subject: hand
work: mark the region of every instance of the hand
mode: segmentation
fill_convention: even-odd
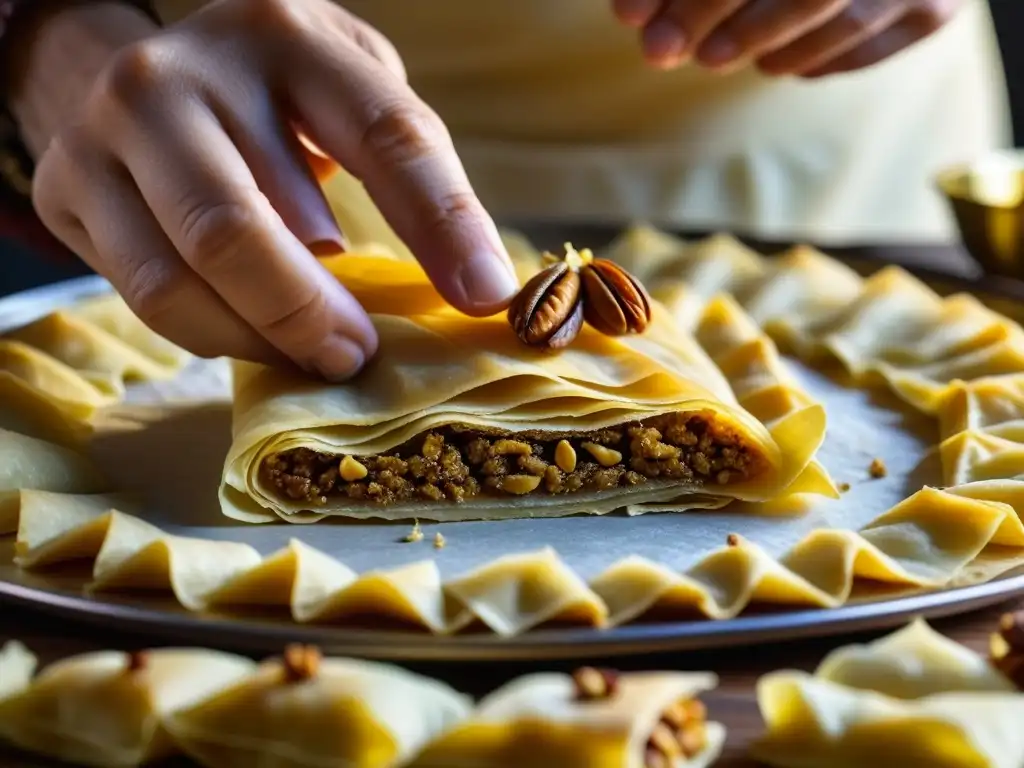
[[[442,295],[459,310],[477,316],[502,310],[519,286],[494,224],[472,190],[443,123],[407,86],[401,61],[390,43],[360,20],[326,0],[220,0],[178,25],[121,48],[97,76],[85,101],[66,120],[38,161],[33,200],[43,222],[67,245],[111,282],[148,326],[200,356],[229,356],[271,363],[292,363],[336,381],[352,376],[375,352],[378,340],[367,314],[316,260],[312,251],[340,251],[344,242],[315,178],[337,161],[362,180],[381,211],[417,257]],[[304,148],[300,133],[331,162]]]
[[[654,65],[669,68],[690,60],[714,70],[729,70],[753,60],[765,74],[811,77],[847,72],[868,67],[898,52],[942,27],[962,4],[964,0],[668,0],[613,0],[615,12],[623,23],[640,29],[646,57]]]

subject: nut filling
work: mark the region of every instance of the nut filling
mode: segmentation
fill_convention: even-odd
[[[483,495],[561,494],[598,491],[660,480],[685,481],[697,486],[712,484],[724,485],[754,477],[764,468],[764,458],[731,429],[715,423],[712,416],[703,412],[658,416],[623,426],[584,433],[564,434],[536,431],[513,434],[455,425],[422,434],[386,454],[364,457],[341,456],[300,448],[269,456],[260,466],[261,481],[288,499],[322,505],[330,498],[346,497],[355,502],[389,504],[418,500],[461,502]]]
[[[703,751],[707,744],[706,721],[706,708],[698,698],[677,701],[665,711],[649,737],[645,748],[644,761],[644,768],[670,768],[677,765],[680,759],[692,759]]]

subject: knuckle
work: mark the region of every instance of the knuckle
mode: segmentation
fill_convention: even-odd
[[[360,144],[363,150],[371,155],[383,157],[397,164],[410,163],[428,156],[436,151],[441,140],[447,135],[447,131],[439,117],[430,109],[414,103],[392,103],[382,107],[369,119],[363,132]]]
[[[195,268],[205,272],[229,270],[251,243],[259,223],[259,218],[251,205],[235,200],[211,203],[207,199],[184,205],[179,227],[179,232],[182,254],[186,261]]]
[[[162,84],[169,69],[173,66],[169,52],[159,41],[147,40],[127,46],[116,53],[97,80],[93,96],[103,108],[117,108],[132,107]]]
[[[120,283],[120,292],[132,311],[145,323],[154,329],[158,329],[181,302],[183,280],[164,264],[156,259],[128,260],[121,261],[122,273]]]

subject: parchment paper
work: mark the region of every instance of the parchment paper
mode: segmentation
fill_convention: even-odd
[[[266,556],[295,537],[342,560],[357,571],[397,566],[435,557],[444,579],[457,576],[502,555],[532,551],[549,544],[586,580],[621,558],[634,553],[682,570],[706,553],[723,545],[729,533],[737,533],[779,556],[815,527],[858,529],[924,485],[941,485],[938,457],[933,450],[939,434],[936,422],[910,409],[884,390],[868,391],[845,386],[838,373],[823,373],[786,359],[808,392],[824,403],[828,416],[828,435],[818,457],[838,483],[850,483],[850,490],[837,500],[810,497],[768,507],[736,504],[721,511],[647,515],[633,518],[620,514],[599,517],[423,524],[424,539],[417,543],[402,543],[413,522],[322,522],[309,526],[280,523],[253,525],[229,520],[220,514],[217,492],[224,457],[230,441],[229,373],[226,361],[195,361],[174,381],[130,387],[127,401],[103,416],[92,450],[97,460],[122,489],[139,492],[146,499],[142,517],[174,534],[247,542]],[[871,479],[868,468],[874,458],[881,458],[890,470],[886,478]],[[431,544],[435,530],[444,533],[446,547],[436,551]]]

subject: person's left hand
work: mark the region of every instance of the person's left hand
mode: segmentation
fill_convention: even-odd
[[[691,60],[712,70],[730,70],[752,61],[766,74],[817,77],[866,68],[894,54],[941,28],[956,12],[964,0],[613,0],[614,11],[621,22],[639,30],[646,58],[655,66],[670,68]]]

